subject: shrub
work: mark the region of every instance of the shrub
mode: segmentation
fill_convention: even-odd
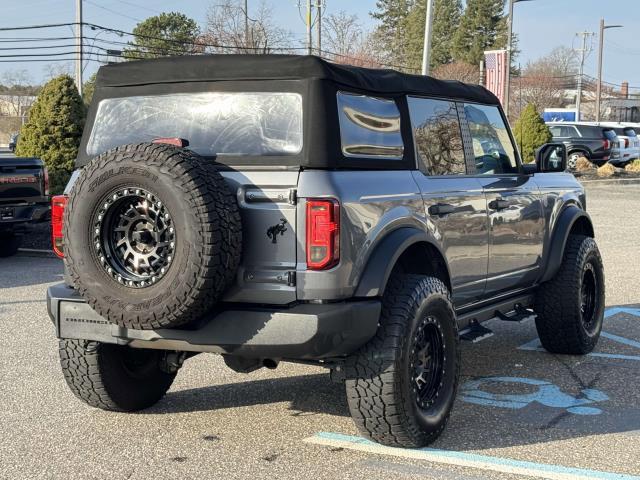
[[[85,107],[72,78],[67,75],[62,75],[49,81],[42,89],[30,110],[29,120],[23,125],[20,134],[20,140],[15,155],[41,158],[49,170],[51,193],[56,194],[62,192],[74,167],[85,119]]]
[[[576,163],[576,171],[581,172],[586,172],[596,170],[597,167],[592,163],[585,157],[579,157]]]
[[[636,159],[627,165],[625,168],[626,171],[637,173],[640,173],[640,159]]]
[[[597,169],[597,175],[601,177],[608,177],[612,176],[617,173],[616,172],[616,168],[612,165],[610,163],[606,163]]]
[[[520,147],[522,157],[524,162],[531,162],[535,161],[535,151],[542,145],[551,141],[552,135],[549,129],[541,117],[535,105],[530,102],[523,110],[514,127],[514,133],[517,143]]]

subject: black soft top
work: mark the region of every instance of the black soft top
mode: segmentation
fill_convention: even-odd
[[[451,98],[486,104],[499,105],[499,99],[482,86],[466,84],[458,81],[442,80],[424,76],[407,74],[388,69],[374,69],[330,63],[316,56],[223,54],[215,55],[181,56],[121,63],[100,67],[97,77],[97,85],[104,87],[119,87],[174,83],[243,80],[327,80],[341,86],[373,93],[390,94],[401,94],[406,93]]]

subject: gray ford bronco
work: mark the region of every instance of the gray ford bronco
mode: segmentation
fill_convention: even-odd
[[[350,412],[363,435],[391,446],[418,447],[431,443],[443,430],[454,404],[460,369],[460,339],[477,339],[490,331],[481,324],[488,319],[518,320],[533,315],[542,344],[550,353],[585,354],[595,347],[601,330],[605,305],[603,267],[581,185],[566,172],[566,149],[561,143],[540,147],[535,164],[523,164],[498,99],[482,87],[395,72],[336,65],[311,56],[228,55],[170,58],[105,66],[100,69],[74,175],[64,196],[53,198],[53,243],[64,258],[65,282],[48,289],[48,307],[59,341],[62,370],[72,392],[89,405],[111,411],[135,411],[153,406],[167,391],[184,361],[199,353],[218,353],[234,371],[245,372],[290,360],[330,368],[333,380],[345,382]]]

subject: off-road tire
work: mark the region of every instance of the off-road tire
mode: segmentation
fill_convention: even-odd
[[[164,352],[160,350],[133,349],[129,347],[82,340],[59,340],[59,356],[64,377],[69,387],[76,397],[93,407],[109,411],[132,412],[148,408],[154,405],[166,394],[177,374],[167,373],[160,368],[160,361]],[[139,371],[133,372],[125,366],[124,357],[129,354],[144,355],[145,362]]]
[[[240,214],[235,197],[216,168],[193,152],[164,144],[144,143],[119,147],[96,157],[86,166],[70,192],[64,219],[65,261],[72,283],[93,309],[111,322],[124,327],[136,329],[152,329],[176,327],[196,320],[215,305],[235,276],[240,259],[242,242]],[[101,259],[108,257],[96,250],[94,222],[104,202],[112,191],[121,194],[132,189],[152,192],[170,215],[176,236],[170,262],[166,271],[157,281],[140,282],[141,288],[132,288],[107,269],[112,266]]]
[[[594,238],[581,235],[569,235],[560,269],[551,280],[541,285],[537,293],[534,310],[537,314],[536,327],[542,346],[548,351],[553,353],[582,355],[591,352],[597,344],[602,328],[605,305],[605,292],[604,273],[602,259]],[[588,275],[593,275],[597,286],[594,308],[593,322],[586,324],[581,309],[583,305],[583,284]]]
[[[13,232],[0,232],[0,258],[12,256],[16,254],[21,244],[22,240],[22,236],[14,234]]]
[[[417,448],[430,444],[442,433],[452,410],[457,389],[460,365],[459,339],[455,313],[448,289],[442,281],[436,278],[417,275],[401,275],[395,274],[390,279],[384,294],[379,328],[374,338],[357,353],[346,361],[346,389],[349,408],[353,419],[362,434],[371,439],[387,446]],[[412,384],[411,369],[411,358],[420,325],[435,318],[445,346],[443,372],[434,403],[427,411],[419,407]]]

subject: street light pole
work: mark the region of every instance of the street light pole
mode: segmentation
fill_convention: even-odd
[[[530,0],[509,0],[508,30],[507,47],[506,59],[507,67],[504,97],[504,109],[507,116],[509,115],[510,101],[511,66],[512,48],[513,26],[513,22],[514,4],[523,1],[532,1]]]
[[[621,28],[623,25],[605,25],[605,21],[603,17],[600,22],[599,50],[598,61],[598,78],[596,98],[596,122],[600,122],[601,118],[601,105],[602,83],[603,54],[604,48],[604,30],[611,28]]]
[[[307,47],[308,55],[312,55],[313,53],[312,27],[312,0],[307,0],[306,24],[307,28]]]
[[[426,3],[425,26],[424,41],[423,46],[422,69],[422,75],[429,75],[430,63],[430,55],[432,36],[433,15],[434,5],[434,0],[427,0]]]

